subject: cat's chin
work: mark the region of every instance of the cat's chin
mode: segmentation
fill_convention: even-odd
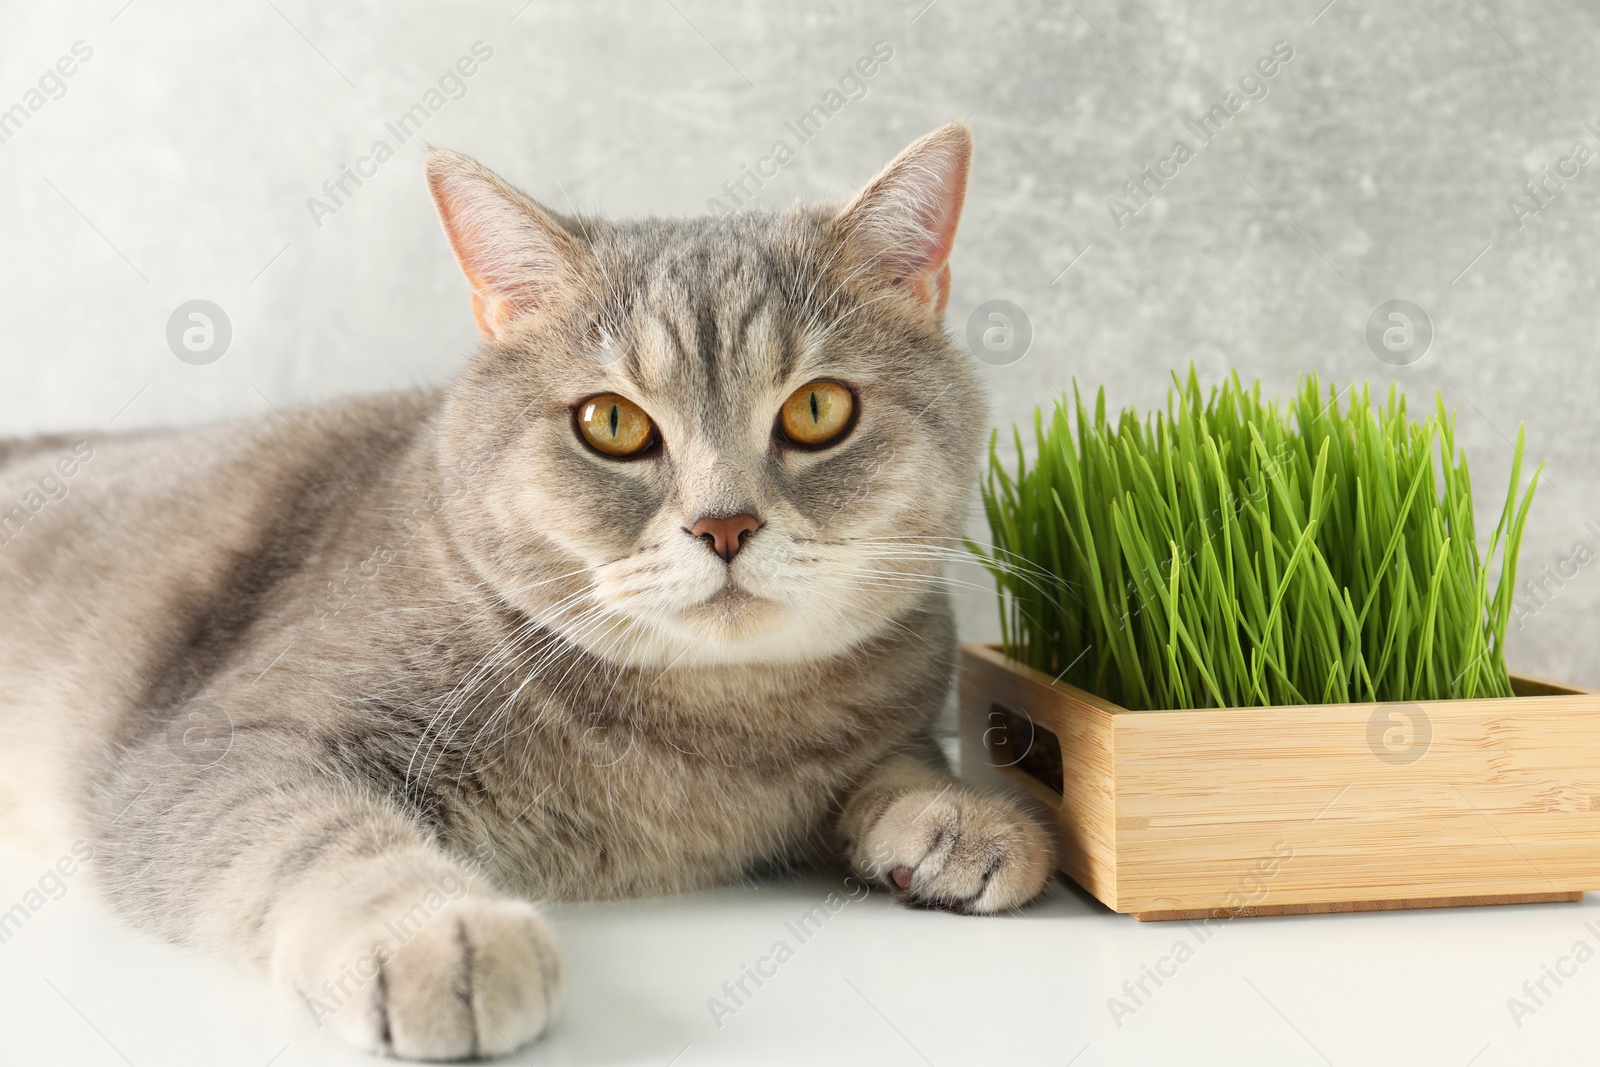
[[[829,658],[872,636],[873,632],[833,615],[831,625],[818,625],[821,620],[776,601],[730,584],[694,604],[664,616],[655,612],[648,623],[633,615],[597,639],[586,640],[580,635],[574,639],[598,656],[629,667],[698,667],[793,663]]]
[[[776,608],[773,602],[750,592],[735,584],[729,583],[701,602],[692,611],[720,619],[733,620],[745,617],[764,608]]]
[[[680,626],[725,643],[739,644],[768,635],[782,626],[784,612],[782,606],[773,601],[756,595],[730,582],[699,603],[679,613]]]

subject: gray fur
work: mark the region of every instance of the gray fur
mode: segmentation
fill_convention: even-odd
[[[199,429],[90,437],[95,457],[0,550],[0,726],[11,805],[68,813],[59,830],[89,837],[105,891],[130,920],[165,937],[269,968],[362,1046],[399,1055],[441,1059],[504,1052],[544,1029],[561,995],[559,954],[528,900],[615,897],[685,891],[842,850],[862,878],[891,891],[896,867],[915,873],[902,897],[980,912],[1015,907],[1037,894],[1050,867],[1045,835],[1020,809],[953,785],[927,731],[949,685],[956,639],[939,571],[959,530],[986,419],[975,377],[936,319],[884,280],[859,212],[799,207],[781,214],[624,223],[561,218],[520,200],[560,268],[509,294],[534,306],[508,318],[449,389],[345,401]],[[774,444],[774,414],[790,391],[819,376],[852,384],[860,420],[843,444],[816,453]],[[621,463],[590,452],[572,432],[573,405],[605,391],[625,394],[656,418],[666,447],[657,458]],[[0,503],[15,500],[74,438],[0,443]],[[686,531],[697,515],[746,511],[765,523],[728,567]],[[436,181],[489,181],[470,160],[442,155],[429,160]],[[947,126],[902,156],[963,149],[965,130]],[[729,578],[754,595],[706,602]],[[393,935],[400,915],[420,916],[414,936]]]

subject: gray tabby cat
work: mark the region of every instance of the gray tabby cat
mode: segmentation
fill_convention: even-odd
[[[909,901],[983,914],[1019,907],[1040,893],[1052,868],[1048,835],[1019,805],[956,784],[928,732],[950,683],[956,635],[940,575],[975,477],[986,413],[974,375],[940,326],[971,148],[967,128],[949,124],[918,140],[843,208],[617,223],[549,212],[464,155],[430,152],[427,182],[471,291],[484,345],[449,389],[351,400],[198,429],[0,443],[0,509],[22,500],[61,457],[75,457],[64,497],[0,514],[0,757],[14,825],[68,812],[59,832],[84,835],[113,904],[141,928],[270,970],[357,1045],[396,1056],[440,1060],[505,1053],[543,1032],[563,995],[559,949],[532,901],[675,893],[835,852],[869,883]]]

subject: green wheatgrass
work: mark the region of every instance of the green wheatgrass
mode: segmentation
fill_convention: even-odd
[[[1454,444],[1454,417],[1437,397],[1435,414],[1415,422],[1392,385],[1384,403],[1374,406],[1368,387],[1325,393],[1316,375],[1303,379],[1297,398],[1284,408],[1262,401],[1259,382],[1246,390],[1236,375],[1206,396],[1191,366],[1186,382],[1175,375],[1166,410],[1142,422],[1132,409],[1108,420],[1103,389],[1090,413],[1077,390],[1034,418],[1037,455],[1030,466],[1015,427],[1016,464],[1008,468],[992,439],[983,496],[994,544],[975,550],[998,582],[1004,647],[1009,656],[1127,708],[1168,709],[1511,696],[1504,651],[1519,547],[1539,471],[1519,497],[1524,439],[1518,431],[1507,498],[1484,554],[1476,538],[1467,463]]]

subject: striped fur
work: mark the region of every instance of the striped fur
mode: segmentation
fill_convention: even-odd
[[[851,205],[713,220],[616,222],[563,217],[534,205],[463,156],[434,154],[429,175],[486,333],[484,348],[450,388],[286,410],[251,421],[159,433],[87,436],[94,456],[0,548],[0,799],[41,832],[87,837],[104,890],[130,920],[165,937],[271,970],[358,1045],[399,1056],[444,1059],[498,1054],[541,1033],[562,996],[560,955],[531,901],[669,893],[724,882],[763,868],[843,854],[863,878],[908,900],[985,913],[1020,905],[1040,892],[1050,865],[1045,832],[1013,805],[954,785],[928,733],[953,670],[954,626],[940,576],[974,480],[985,411],[973,374],[940,327],[947,250],[966,175],[967,132],[947,126],[912,147]],[[819,376],[851,384],[860,400],[857,426],[837,448],[802,453],[774,443],[773,417],[790,391]],[[650,460],[621,463],[588,451],[572,432],[575,404],[606,391],[627,395],[656,419],[665,447]],[[18,499],[77,437],[0,443],[0,508]],[[729,565],[686,532],[696,516],[746,510],[765,523]]]

